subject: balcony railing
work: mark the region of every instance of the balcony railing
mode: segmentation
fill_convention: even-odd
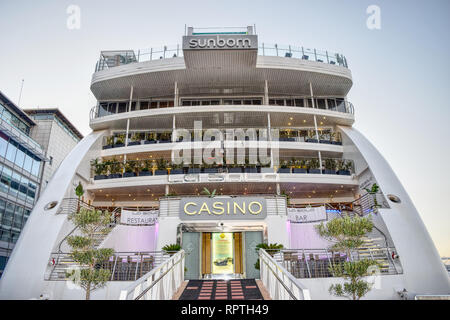
[[[269,101],[269,106],[274,106],[282,108],[285,107],[294,107],[301,108],[305,110],[309,109],[314,109],[331,111],[350,114],[354,114],[354,107],[352,103],[347,101],[332,98],[326,98],[322,99],[316,99],[316,101],[327,101],[322,103],[316,103],[313,108],[312,102],[300,102],[286,103],[281,105],[275,101],[280,101],[280,98],[273,101]],[[111,102],[106,104],[102,104],[92,107],[90,111],[90,119],[91,121],[97,118],[123,113],[127,113],[139,111],[166,108],[174,108],[173,100],[164,107],[146,107],[143,109],[137,106],[137,102],[133,101],[132,110],[130,111],[128,102],[120,102],[120,108],[118,102]],[[225,105],[234,105],[245,108],[246,104],[235,104],[231,102]],[[210,104],[201,104],[201,106],[217,106],[221,104],[212,103]],[[292,99],[295,100],[312,100],[307,98],[302,98],[300,99]],[[178,106],[181,107],[191,107],[193,106]],[[200,107],[200,104],[193,107]],[[239,111],[245,111],[244,109]]]
[[[100,58],[96,65],[95,72],[126,64],[142,62],[163,59],[169,59],[183,56],[183,51],[181,46],[179,44],[167,46],[135,50],[107,51],[101,51]],[[334,65],[348,68],[347,60],[344,55],[338,53],[299,46],[273,44],[261,43],[258,47],[258,55],[265,56],[275,56],[312,61]]]
[[[117,252],[106,261],[98,266],[98,268],[109,270],[111,274],[110,281],[135,281],[155,268],[159,266],[169,259],[174,252],[155,251],[153,252]],[[67,272],[85,267],[80,265],[72,259],[71,253],[52,253],[50,259],[50,265],[55,261],[55,264],[52,268],[50,273],[46,276],[46,280],[64,280],[62,281],[70,280],[67,274]]]
[[[349,176],[355,172],[353,161],[344,159],[322,158],[322,162],[317,158],[294,158],[289,160],[283,159],[280,160],[279,168],[274,168],[267,165],[252,164],[216,165],[202,165],[188,166],[174,165],[166,162],[161,159],[157,161],[145,160],[127,160],[125,163],[112,160],[101,162],[95,159],[91,165],[91,178],[98,180],[125,178],[144,176],[187,175],[204,174],[227,174],[250,173],[250,174],[263,173],[296,174],[324,174]]]
[[[347,261],[358,261],[362,259],[376,260],[379,264],[379,274],[397,274],[401,273],[401,269],[390,259],[391,253],[397,251],[392,247],[378,247],[376,248],[362,248],[352,252],[350,256],[342,252],[334,252],[328,249],[277,249],[273,250],[265,249],[269,254],[296,278],[318,278],[335,277],[329,267],[340,265]]]
[[[316,143],[338,145],[342,145],[342,141],[341,134],[330,129],[318,129],[318,138],[315,130],[310,128],[305,129],[293,128],[272,128],[272,130],[278,130],[278,141],[285,142],[301,142]],[[194,130],[188,130],[191,135],[191,141],[184,141],[181,136],[173,140],[173,132],[164,130],[154,131],[137,131],[129,132],[127,138],[127,147],[151,144],[156,144],[177,142],[194,142]],[[121,148],[125,147],[126,132],[118,132],[113,135],[103,137],[102,145],[102,149]],[[242,137],[235,137],[234,141],[254,141],[262,136],[267,137],[268,128],[255,128],[253,137],[251,133]],[[221,131],[222,137],[226,138],[226,132]],[[228,143],[228,140],[220,140],[221,143]],[[205,136],[206,130],[202,130],[202,136]],[[215,137],[211,137],[213,142]],[[209,143],[211,141],[205,141]]]

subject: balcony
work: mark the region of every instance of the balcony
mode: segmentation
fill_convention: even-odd
[[[279,168],[270,167],[269,165],[253,164],[249,164],[247,159],[246,164],[219,165],[221,164],[185,165],[170,163],[162,158],[158,160],[128,160],[121,163],[115,159],[102,161],[97,158],[91,162],[91,179],[98,180],[114,179],[149,176],[173,176],[177,175],[220,174],[273,174],[285,174],[330,175],[349,176],[355,172],[354,167],[354,163],[352,160],[329,158],[323,158],[321,162],[319,158],[299,158],[281,159]]]
[[[353,115],[354,113],[354,107],[352,103],[344,100],[343,98],[315,98],[313,104],[313,99],[310,97],[303,98],[300,97],[296,98],[287,98],[269,99],[269,105],[263,105],[260,99],[247,100],[229,99],[224,99],[194,100],[192,99],[182,100],[180,106],[174,107],[174,100],[156,102],[146,101],[133,101],[130,108],[129,102],[105,102],[91,108],[90,117],[91,121],[96,119],[119,114],[126,114],[125,118],[129,116],[134,112],[146,110],[152,110],[155,114],[162,108],[161,113],[167,113],[167,108],[175,108],[177,112],[183,112],[183,108],[189,108],[190,112],[195,112],[196,108],[201,111],[203,107],[217,107],[217,109],[208,108],[209,112],[215,112],[229,106],[236,106],[236,111],[245,111],[249,108],[256,106],[262,112],[277,112],[278,107],[280,111],[285,111],[290,110],[281,108],[299,108],[298,110],[306,111],[310,109],[317,110],[321,110]],[[252,103],[257,100],[260,103]]]
[[[283,142],[317,143],[342,146],[342,140],[340,132],[336,132],[331,129],[319,129],[317,133],[319,139],[317,139],[316,130],[308,128],[306,129],[288,128],[272,128],[272,130],[278,130],[279,134],[278,141]],[[185,142],[182,137],[177,137],[173,142],[172,139],[173,133],[170,131],[157,130],[153,131],[135,131],[128,134],[127,147],[146,145],[169,143],[175,142],[176,143]],[[104,137],[101,149],[106,150],[114,148],[121,148],[125,147],[125,132],[120,132],[113,135]],[[256,136],[245,136],[242,140],[237,137],[234,137],[234,141],[258,141]],[[267,136],[267,128],[260,128],[258,132],[260,137],[263,135]],[[194,132],[190,129],[191,138],[189,142],[194,143]],[[221,145],[228,142],[227,140],[221,140]],[[203,130],[202,137],[205,136],[206,130]],[[226,137],[225,132],[221,131],[223,137]],[[210,137],[213,142],[215,137]],[[211,141],[206,141],[204,142],[208,143]]]
[[[95,67],[95,72],[101,71],[123,65],[148,61],[174,58],[183,56],[183,51],[180,44],[146,49],[140,49],[136,51],[132,50],[108,51],[101,51],[100,58]],[[344,55],[338,53],[299,46],[268,44],[262,43],[258,48],[258,56],[274,56],[318,62],[348,68],[347,60]]]

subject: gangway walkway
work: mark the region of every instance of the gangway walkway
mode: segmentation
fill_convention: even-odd
[[[263,295],[255,279],[238,279],[236,280],[190,280],[178,300],[264,300]]]

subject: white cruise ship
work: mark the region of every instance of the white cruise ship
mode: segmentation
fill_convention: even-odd
[[[272,45],[260,42],[253,27],[217,30],[188,27],[180,45],[155,49],[102,51],[92,77],[91,90],[97,101],[89,116],[92,133],[85,137],[64,160],[36,204],[10,258],[0,282],[0,298],[8,299],[84,299],[84,292],[73,285],[66,272],[77,266],[70,255],[67,237],[80,231],[67,218],[78,206],[112,211],[111,232],[106,236],[98,235],[95,246],[114,249],[115,253],[102,266],[110,271],[111,277],[104,288],[92,292],[91,299],[169,299],[182,296],[195,299],[215,298],[207,294],[189,295],[200,284],[223,286],[231,282],[231,293],[215,297],[245,299],[251,297],[278,299],[334,299],[327,287],[341,280],[332,276],[328,267],[332,262],[366,258],[376,260],[380,265],[373,288],[365,299],[412,299],[424,296],[450,295],[449,277],[433,242],[411,200],[386,160],[362,134],[352,127],[358,110],[364,108],[346,100],[354,81],[347,60],[343,54],[291,45]],[[364,238],[365,245],[353,256],[331,251],[329,242],[319,236],[314,226],[344,215],[372,217],[375,228]],[[283,245],[273,253],[256,249],[260,243]],[[82,182],[85,192],[80,202],[75,195],[73,188]],[[162,249],[168,245],[179,245],[182,249],[174,254]],[[258,286],[248,285],[255,280]]]

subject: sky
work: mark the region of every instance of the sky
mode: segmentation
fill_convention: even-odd
[[[372,0],[268,1],[260,0],[194,1],[177,0],[165,1],[111,1],[94,0],[48,1],[0,0],[0,35],[3,43],[0,52],[0,90],[14,102],[18,102],[22,78],[24,83],[20,104],[21,108],[58,107],[83,134],[89,134],[89,110],[97,103],[90,90],[90,81],[101,50],[124,49],[143,49],[180,43],[186,25],[197,27],[214,27],[255,25],[260,42],[286,44],[317,48],[345,54],[355,83],[347,98],[355,105],[355,127],[369,139],[388,161],[412,199],[442,256],[450,256],[450,201],[450,170],[447,163],[450,157],[450,100],[447,95],[450,91],[450,0],[415,1],[411,0]],[[366,21],[371,15],[365,11],[371,4],[380,7],[380,29],[368,29]],[[80,29],[69,29],[66,23],[71,14],[66,11],[71,4],[80,8]]]

